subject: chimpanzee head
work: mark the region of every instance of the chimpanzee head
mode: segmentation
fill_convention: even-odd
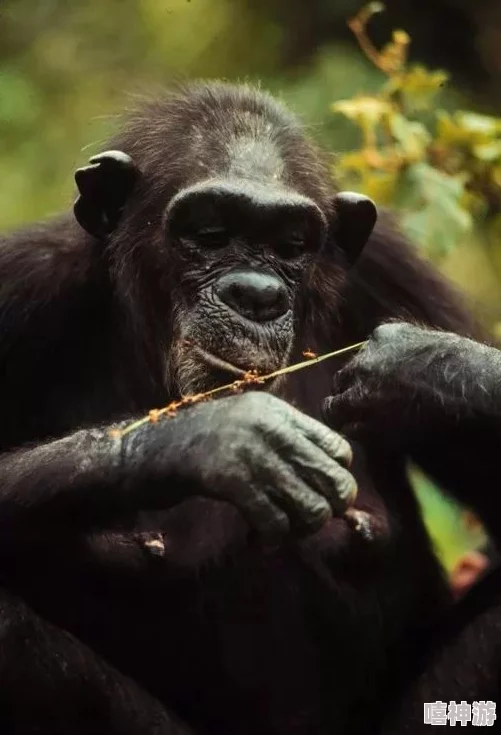
[[[181,393],[201,391],[255,367],[262,374],[286,365],[300,330],[301,299],[305,299],[306,285],[315,269],[326,269],[338,279],[358,257],[376,222],[376,208],[369,199],[352,193],[336,193],[329,176],[328,168],[293,116],[270,96],[248,87],[217,83],[194,85],[147,105],[131,117],[110,151],[92,158],[89,166],[77,171],[76,180],[80,194],[75,204],[76,219],[89,234],[105,242],[119,290],[139,329],[150,330],[162,351],[166,378]]]

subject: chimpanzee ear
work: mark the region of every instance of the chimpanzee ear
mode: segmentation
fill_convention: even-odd
[[[337,245],[343,250],[350,266],[354,264],[361,253],[373,230],[377,219],[377,208],[373,201],[367,197],[353,192],[339,192],[334,199],[335,222],[333,232]]]
[[[98,238],[106,238],[117,226],[124,206],[133,189],[140,172],[130,156],[124,152],[111,150],[92,157],[88,166],[78,169],[75,173],[75,180],[80,194],[74,203],[74,214],[79,224],[88,232]]]

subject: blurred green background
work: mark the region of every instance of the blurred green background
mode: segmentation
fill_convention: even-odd
[[[362,53],[345,21],[364,5],[356,0],[83,0],[0,0],[0,225],[4,231],[64,209],[73,199],[73,169],[100,149],[114,125],[114,113],[136,103],[140,97],[173,80],[202,76],[257,81],[279,95],[301,116],[314,136],[332,151],[347,151],[360,145],[359,130],[346,119],[332,111],[332,101],[380,89],[385,77]],[[371,38],[379,47],[389,40],[393,28],[405,28],[412,38],[411,58],[431,68],[445,68],[451,79],[440,102],[445,110],[466,109],[496,117],[501,116],[501,2],[497,0],[388,0],[385,13],[376,15],[370,23]],[[439,266],[466,290],[480,314],[496,330],[501,319],[501,227],[490,227],[498,215],[496,202],[489,210],[489,228],[477,217],[474,230],[446,254],[436,258]],[[463,526],[459,511],[438,495],[422,477],[417,483],[432,534],[447,566],[451,567],[463,550],[481,542],[480,531]]]

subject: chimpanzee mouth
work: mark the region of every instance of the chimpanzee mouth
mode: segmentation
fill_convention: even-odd
[[[242,378],[254,367],[250,364],[249,367],[243,368],[225,359],[205,350],[198,345],[194,347],[195,354],[209,367],[223,373],[231,374],[236,379]],[[278,369],[281,365],[271,365],[271,363],[263,363],[257,369],[260,374],[264,375]]]
[[[240,368],[224,359],[217,356],[212,353],[208,352],[197,345],[194,349],[197,356],[206,364],[210,367],[233,375],[238,378],[242,377],[246,374],[246,370]]]

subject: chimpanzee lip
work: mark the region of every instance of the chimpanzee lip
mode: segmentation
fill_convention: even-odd
[[[205,350],[197,345],[194,349],[196,353],[205,363],[211,367],[228,372],[239,377],[243,377],[247,371],[214,354]]]
[[[229,361],[210,352],[197,345],[194,348],[196,353],[208,366],[231,374],[242,379],[251,368],[242,368]],[[265,374],[275,369],[275,368],[267,366],[265,370],[260,370],[261,374]]]

